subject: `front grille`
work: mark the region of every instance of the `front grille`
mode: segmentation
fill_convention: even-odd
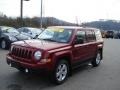
[[[12,55],[14,55],[14,56],[26,59],[31,59],[32,53],[32,51],[26,48],[23,48],[13,47],[12,51]]]

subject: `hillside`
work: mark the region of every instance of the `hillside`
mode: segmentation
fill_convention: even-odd
[[[23,18],[23,21],[21,21],[20,17],[8,17],[5,15],[0,15],[0,26],[9,26],[16,27],[17,28],[22,26],[33,27],[40,27],[40,20],[41,18],[40,17],[36,17],[30,18],[29,17]],[[58,25],[63,26],[74,26],[77,24],[68,22],[52,17],[44,17],[42,18],[43,26],[43,27],[54,26],[60,26]]]
[[[82,26],[86,26],[91,27],[98,28],[102,30],[120,30],[120,22],[115,20],[99,20],[101,21],[96,21],[84,23],[83,22]]]

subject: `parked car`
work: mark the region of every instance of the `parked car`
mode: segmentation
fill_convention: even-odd
[[[56,84],[62,84],[68,77],[76,66],[80,66],[82,64],[87,63],[91,63],[95,67],[99,66],[101,61],[103,57],[103,41],[100,30],[92,28],[73,27],[71,26],[52,26],[54,27],[49,27],[42,32],[38,37],[36,40],[31,40],[21,41],[13,43],[9,52],[7,55],[7,61],[8,65],[9,65],[16,68],[20,71],[28,73],[30,71],[45,71],[50,72],[51,76],[53,80]]]
[[[38,36],[42,31],[42,30],[38,28],[27,27],[23,27],[18,29],[19,32],[32,38],[34,38]]]
[[[114,38],[114,31],[107,31],[106,34],[106,38]]]
[[[101,31],[102,38],[105,38],[106,36],[106,32],[105,31]]]
[[[120,32],[118,32],[114,34],[114,38],[116,39],[120,39]]]
[[[26,40],[31,38],[29,37],[19,33],[15,28],[11,27],[4,26],[0,26],[0,47],[3,49],[8,49],[10,47],[11,43],[22,40]]]

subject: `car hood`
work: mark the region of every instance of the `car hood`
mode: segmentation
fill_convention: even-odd
[[[13,37],[17,39],[18,40],[25,40],[30,39],[30,37],[22,34],[12,33],[5,33],[3,34],[9,37]]]
[[[69,46],[69,44],[61,43],[53,42],[41,40],[37,40],[34,39],[30,40],[21,41],[13,43],[13,45],[18,45],[26,47],[35,48],[41,49],[44,50],[51,50],[61,48],[67,46],[65,47]]]
[[[9,36],[15,36],[19,33],[3,33],[4,35]]]
[[[30,37],[22,34],[17,35],[15,37],[19,40],[26,40],[30,39]]]

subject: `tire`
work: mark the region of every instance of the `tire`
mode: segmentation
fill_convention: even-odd
[[[99,50],[95,58],[91,63],[92,63],[93,67],[96,67],[100,65],[102,58],[101,52]]]
[[[2,41],[1,39],[0,45],[2,49],[7,49],[8,47],[7,42],[4,38]]]
[[[60,60],[57,64],[54,71],[52,75],[54,76],[52,76],[52,80],[53,80],[55,84],[59,85],[65,82],[68,77],[69,73],[69,66],[67,61],[65,60]]]

